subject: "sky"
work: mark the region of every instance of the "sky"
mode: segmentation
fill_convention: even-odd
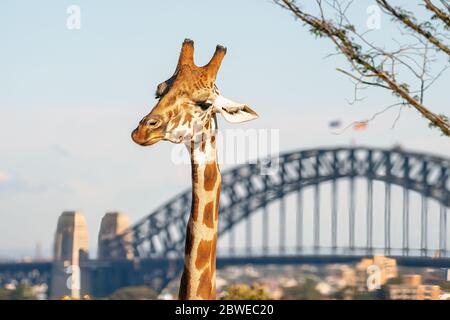
[[[42,0],[36,1],[2,0],[0,7],[0,257],[16,257],[33,254],[37,243],[41,243],[46,256],[50,256],[58,216],[65,210],[79,210],[85,215],[89,228],[91,252],[95,253],[97,232],[104,212],[119,210],[128,214],[133,223],[173,196],[190,187],[190,169],[188,165],[175,163],[171,160],[174,146],[167,141],[144,149],[130,140],[130,133],[155,104],[154,93],[157,85],[172,75],[183,39],[188,38],[195,40],[195,62],[199,65],[207,64],[217,43],[225,45],[228,50],[217,79],[217,85],[226,97],[249,104],[261,117],[256,121],[237,125],[240,129],[278,130],[280,151],[351,144],[384,147],[400,144],[407,149],[450,157],[449,140],[427,126],[426,121],[412,109],[404,109],[396,125],[392,128],[399,109],[393,108],[381,114],[363,131],[348,130],[336,136],[328,126],[329,122],[338,119],[345,125],[368,118],[396,101],[390,93],[375,89],[365,90],[363,102],[352,105],[353,85],[349,79],[336,71],[336,67],[348,67],[341,57],[327,57],[334,49],[326,39],[316,39],[286,11],[266,0],[236,1],[196,1]],[[426,102],[437,113],[448,113],[450,73],[445,73],[427,93]],[[373,0],[358,1],[352,12],[357,28],[366,28],[367,9]],[[375,40],[392,41],[389,18],[382,16],[380,28],[371,33]],[[81,29],[67,29],[67,8],[72,5],[80,7]],[[233,127],[220,119],[219,126],[224,129]],[[233,165],[224,164],[223,170]]]

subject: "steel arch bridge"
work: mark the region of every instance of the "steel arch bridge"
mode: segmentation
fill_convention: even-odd
[[[239,166],[222,174],[222,190],[219,214],[219,237],[228,233],[230,244],[230,255],[233,256],[234,239],[231,235],[234,227],[241,222],[247,220],[255,212],[263,211],[262,228],[262,255],[268,255],[270,226],[268,216],[268,205],[275,201],[279,201],[279,249],[276,255],[286,255],[286,211],[285,198],[291,194],[296,194],[296,252],[300,254],[305,247],[303,240],[305,230],[303,203],[303,190],[310,186],[314,192],[313,199],[313,217],[312,226],[307,228],[313,235],[313,248],[317,254],[326,249],[333,254],[341,252],[348,254],[372,253],[380,249],[387,254],[400,251],[400,256],[429,256],[438,252],[441,257],[450,255],[447,249],[447,210],[450,206],[450,159],[432,155],[406,151],[399,148],[387,149],[363,147],[337,147],[330,148],[302,150],[283,154],[271,160],[271,174],[264,174],[266,168],[260,163]],[[133,255],[142,259],[183,257],[186,226],[190,212],[191,190],[187,190],[173,198],[119,236],[104,241],[102,245],[106,247],[112,259],[120,259],[133,251]],[[356,181],[359,177],[367,180],[367,190],[365,220],[365,246],[357,246],[355,239],[355,220],[358,214],[355,203],[356,199]],[[320,190],[319,186],[327,181],[331,185],[331,225],[327,229],[331,230],[331,245],[326,248],[321,244],[321,232],[325,227],[321,225]],[[347,180],[349,189],[346,244],[340,244],[338,240],[338,200],[338,183],[340,179]],[[374,248],[374,232],[380,232],[373,216],[381,211],[374,211],[373,187],[374,181],[381,181],[384,185],[383,229],[383,248]],[[412,190],[421,196],[420,223],[411,225],[409,195]],[[391,185],[400,186],[403,190],[403,207],[400,212],[392,210]],[[429,224],[428,199],[432,199],[439,204],[439,217],[437,223]],[[439,234],[438,238],[437,250],[430,250],[429,241],[430,225],[433,234]],[[420,235],[420,247],[411,247],[411,230]],[[249,223],[246,232],[247,256],[251,251],[251,227]],[[391,240],[394,233],[402,232],[401,246],[394,246]],[[395,214],[400,214],[401,227],[393,222]]]

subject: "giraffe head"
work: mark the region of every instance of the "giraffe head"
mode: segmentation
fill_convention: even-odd
[[[177,67],[172,77],[158,85],[156,92],[156,97],[158,101],[149,114],[144,117],[132,134],[133,141],[144,146],[151,145],[161,140],[166,140],[176,143],[191,143],[199,133],[204,133],[215,128],[215,114],[219,113],[228,121],[234,123],[248,121],[259,117],[249,106],[231,101],[221,96],[215,84],[216,76],[226,52],[226,48],[220,45],[217,46],[214,54],[209,63],[204,66],[199,67],[194,64],[194,48],[192,40],[186,39],[183,43]]]

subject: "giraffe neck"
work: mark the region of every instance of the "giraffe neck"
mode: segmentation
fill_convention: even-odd
[[[218,214],[221,183],[221,177],[217,161],[215,125],[211,125],[212,129],[210,134],[202,134],[199,143],[191,143],[192,191],[192,203],[191,212],[187,227],[186,236],[184,269],[180,286],[179,298],[183,300],[200,299],[215,300],[216,292],[215,280],[216,276],[216,249],[218,229]]]

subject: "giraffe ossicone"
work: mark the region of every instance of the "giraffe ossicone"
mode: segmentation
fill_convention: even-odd
[[[223,58],[227,51],[225,47],[218,45],[210,61],[204,66],[199,67],[194,64],[194,42],[185,38],[174,74],[169,79],[157,85],[156,96],[158,101],[149,114],[144,117],[132,134],[133,141],[143,146],[152,145],[159,141],[164,140],[176,143],[184,143],[190,152],[192,172],[192,199],[191,212],[186,233],[184,268],[180,286],[179,299],[215,299],[216,253],[219,203],[221,184],[221,177],[217,159],[216,139],[217,129],[217,123],[216,114],[221,114],[228,122],[237,123],[252,120],[258,117],[257,113],[248,106],[225,98],[220,94],[215,83],[216,77]]]

